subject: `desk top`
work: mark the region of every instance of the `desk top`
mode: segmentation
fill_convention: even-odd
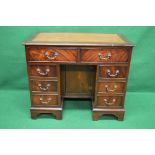
[[[126,38],[119,34],[111,34],[93,33],[50,33],[46,32],[48,33],[38,33],[32,37],[28,40],[24,42],[24,45],[53,45],[70,46],[133,46],[133,44],[126,39]]]

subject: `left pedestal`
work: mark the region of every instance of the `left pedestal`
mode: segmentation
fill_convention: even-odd
[[[26,48],[27,68],[29,83],[31,102],[31,108],[30,110],[32,119],[36,118],[41,114],[51,114],[55,116],[58,120],[62,119],[62,103],[60,93],[60,65],[51,61],[40,61],[45,57],[42,53],[42,48],[30,46]]]

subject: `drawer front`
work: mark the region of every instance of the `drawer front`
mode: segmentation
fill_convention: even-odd
[[[45,61],[56,62],[54,61],[59,62],[76,62],[77,60],[77,50],[67,49],[51,48],[30,48],[27,52],[27,60],[30,61]]]
[[[99,107],[110,108],[108,107],[113,108],[111,107],[115,108],[119,108],[123,106],[124,97],[122,96],[97,96],[97,100],[96,107]]]
[[[104,93],[105,94],[110,94],[108,93],[113,94],[121,94],[125,92],[126,84],[126,82],[98,82],[97,87],[97,92],[100,94]]]
[[[57,69],[56,65],[30,65],[27,67],[29,67],[28,71],[29,69],[29,76],[34,77],[57,77]]]
[[[55,94],[58,90],[57,91],[58,87],[58,82],[57,81],[53,81],[45,80],[47,81],[43,80],[31,80],[31,91],[34,92],[55,92]]]
[[[32,95],[32,105],[37,106],[54,106],[58,105],[58,96],[56,95],[46,95],[42,94],[40,95]]]
[[[116,79],[119,78],[127,78],[128,74],[128,66],[100,66],[99,69],[99,77],[102,78]]]
[[[88,48],[88,50],[84,49],[81,53],[81,61],[84,62],[93,62],[106,63],[110,63],[114,62],[112,63],[121,62],[128,62],[129,60],[129,52],[125,49],[102,49],[104,50],[97,49],[93,49],[89,50]]]

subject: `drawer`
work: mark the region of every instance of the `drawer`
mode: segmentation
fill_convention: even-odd
[[[118,108],[123,106],[124,97],[122,96],[97,96],[97,100],[96,107],[102,107],[107,108],[105,107],[110,108],[108,107],[113,108],[111,107],[115,108]]]
[[[113,94],[121,94],[125,92],[126,84],[126,82],[98,82],[97,85],[97,93],[102,94],[102,93],[106,94],[110,94],[108,93]]]
[[[128,74],[128,66],[100,66],[99,69],[99,78],[103,78],[116,79],[123,78],[127,78]]]
[[[58,87],[58,81],[43,80],[30,80],[31,86],[31,91],[34,92],[57,92],[58,90],[57,91]]]
[[[54,106],[58,105],[58,96],[56,95],[47,95],[43,94],[39,95],[34,95],[33,93],[32,98],[32,105],[35,106]]]
[[[76,62],[77,60],[77,50],[75,49],[69,49],[53,48],[46,48],[32,47],[34,48],[29,48],[27,51],[27,60],[30,61],[45,61],[56,62],[54,61],[59,62]]]
[[[101,50],[99,49],[83,49],[81,52],[81,61],[84,62],[92,62],[111,63],[124,62],[124,63],[129,61],[129,53],[125,48],[121,49],[116,49],[106,48]]]
[[[57,66],[55,65],[29,65],[28,68],[29,76],[34,77],[57,77]]]

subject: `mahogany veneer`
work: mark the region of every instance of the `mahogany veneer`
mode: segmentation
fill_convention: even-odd
[[[98,120],[103,115],[111,114],[117,116],[119,121],[124,119],[124,103],[131,57],[133,45],[123,37],[117,34],[74,33],[38,33],[30,39],[24,42],[26,52],[27,68],[29,80],[31,100],[31,117],[36,118],[40,114],[51,114],[55,115],[56,119],[62,119],[63,101],[66,98],[84,98],[92,100],[92,116],[93,120]]]

